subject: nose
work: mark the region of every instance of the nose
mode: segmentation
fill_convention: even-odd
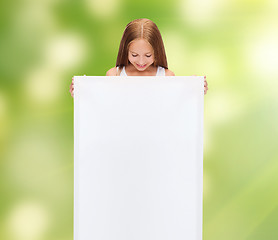
[[[140,57],[139,62],[140,65],[144,65],[144,61],[143,57]]]

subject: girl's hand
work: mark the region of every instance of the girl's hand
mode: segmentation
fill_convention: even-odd
[[[208,90],[208,84],[206,80],[206,76],[204,76],[204,94],[206,94]]]
[[[69,93],[70,92],[72,97],[74,97],[74,78],[73,76],[72,81],[70,87]]]
[[[206,80],[206,76],[204,76],[204,94],[206,94],[208,89],[208,84]],[[196,76],[198,75],[194,75],[192,76]]]

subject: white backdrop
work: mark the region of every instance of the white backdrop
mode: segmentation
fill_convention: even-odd
[[[75,85],[74,108],[74,240],[202,240],[202,192],[203,170],[203,77],[137,77],[76,76],[74,80]]]

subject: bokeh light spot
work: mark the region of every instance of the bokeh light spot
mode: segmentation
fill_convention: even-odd
[[[70,33],[66,34],[55,36],[47,42],[46,46],[44,50],[44,54],[46,63],[44,63],[54,69],[58,69],[59,71],[68,70],[72,68],[72,67],[76,67],[85,61],[86,55],[87,51],[88,53],[88,48],[86,43],[84,39],[77,34]]]
[[[42,239],[48,228],[49,224],[49,215],[47,209],[41,204],[35,201],[22,201],[13,207],[13,208],[9,214],[7,221],[7,227],[9,235],[15,240],[33,240]]]
[[[115,17],[122,5],[120,0],[101,0],[103,1],[95,0],[85,0],[85,3],[89,12],[95,17],[101,18],[106,20],[109,18]]]
[[[44,68],[46,69],[36,69],[32,72],[30,72],[25,81],[25,89],[26,99],[28,99],[34,104],[41,104],[50,103],[56,100],[60,95],[60,90],[62,89],[63,85],[63,80],[59,75],[59,74],[56,69],[50,69]]]
[[[184,21],[184,22],[189,23],[195,27],[204,27],[214,22],[226,6],[229,1],[213,0],[187,0],[185,1],[181,1],[178,10],[181,17]]]
[[[278,32],[272,31],[277,27],[272,24],[263,24],[263,27],[258,30],[258,28],[254,29],[255,33],[249,33],[244,41],[243,47],[245,50],[245,56],[246,62],[249,67],[249,71],[259,75],[260,77],[264,77],[264,79],[270,78],[270,81],[274,77],[278,78],[278,73],[277,69],[278,63]],[[278,81],[273,81],[272,84],[274,83],[277,88]]]

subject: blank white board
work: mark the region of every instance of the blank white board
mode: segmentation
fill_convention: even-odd
[[[204,77],[184,77],[180,76],[152,77],[130,76],[126,77],[90,76],[78,76],[74,78],[75,87],[74,106],[74,240],[202,240],[202,192],[203,170],[203,111]]]

